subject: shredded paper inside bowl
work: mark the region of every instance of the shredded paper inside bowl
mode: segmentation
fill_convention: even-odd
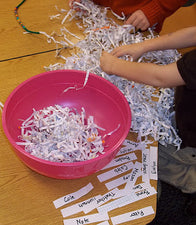
[[[38,111],[34,110],[30,117],[25,120],[21,125],[21,134],[20,136],[21,142],[17,142],[18,145],[25,146],[25,150],[30,153],[30,154],[43,159],[55,162],[60,162],[67,163],[74,162],[83,161],[95,158],[101,154],[104,154],[104,135],[102,138],[99,134],[99,130],[106,130],[100,127],[95,124],[93,116],[86,117],[84,108],[82,108],[80,113],[75,109],[71,109],[67,107],[62,107],[59,105],[54,105]]]

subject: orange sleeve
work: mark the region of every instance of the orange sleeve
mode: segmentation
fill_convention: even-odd
[[[184,5],[187,1],[188,0],[93,0],[95,3],[100,5],[105,6],[111,7],[112,10],[118,14],[121,15],[122,11],[127,16],[128,16],[137,10],[142,10],[148,19],[151,27],[155,24],[157,24],[155,29],[158,33],[161,31],[162,25],[166,17],[170,16],[172,14],[179,8]]]
[[[156,23],[162,23],[166,17],[170,16],[172,14],[179,8],[184,5],[187,1],[188,0],[151,0],[153,1],[149,1],[147,4],[140,8],[144,13],[148,19],[150,23],[151,26],[155,24]]]

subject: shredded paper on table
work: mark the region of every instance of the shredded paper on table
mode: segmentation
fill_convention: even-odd
[[[57,50],[56,56],[64,60],[64,63],[58,63],[44,67],[48,71],[60,69],[74,69],[78,70],[89,71],[103,77],[111,82],[119,88],[125,96],[129,103],[132,113],[132,125],[131,130],[139,134],[139,139],[143,136],[151,135],[155,141],[159,141],[162,145],[172,144],[180,148],[181,140],[171,122],[174,115],[174,111],[173,107],[174,103],[174,90],[169,88],[158,88],[133,82],[114,75],[109,75],[102,71],[99,63],[102,50],[110,52],[113,48],[124,45],[142,42],[146,39],[156,38],[152,29],[148,30],[149,34],[145,36],[140,32],[136,32],[134,27],[131,25],[119,25],[113,20],[107,17],[107,13],[110,9],[101,7],[88,0],[82,0],[80,4],[76,2],[74,7],[80,8],[81,10],[75,11],[74,9],[66,10],[57,8],[58,14],[50,17],[51,20],[58,20],[62,27],[59,32],[55,31],[50,35],[43,32],[39,32],[47,37],[47,41],[56,43],[58,47],[60,46],[61,50]],[[138,63],[143,62],[152,62],[160,65],[164,65],[172,63],[179,59],[180,55],[177,50],[173,50],[155,51],[146,53],[138,59]],[[73,20],[77,25],[79,30],[83,30],[85,37],[82,39],[66,28],[66,23],[68,23]],[[73,48],[78,48],[78,53],[68,57],[63,56],[63,51],[70,47]],[[126,60],[133,60],[128,56],[121,57]],[[124,20],[124,16],[122,13],[122,17],[117,16],[117,19]],[[75,40],[76,44],[69,40],[71,38]]]

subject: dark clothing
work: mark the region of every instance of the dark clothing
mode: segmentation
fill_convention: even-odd
[[[176,114],[176,122],[178,130],[178,133],[182,140],[181,149],[177,151],[176,147],[173,145],[169,145],[165,146],[159,145],[159,161],[158,159],[159,167],[159,178],[164,181],[178,188],[183,192],[188,193],[196,193],[196,181],[195,177],[196,173],[196,112],[196,49],[182,56],[182,57],[177,63],[178,70],[186,84],[182,86],[176,88],[175,102]]]
[[[178,130],[178,133],[181,138],[183,142],[181,146],[181,148],[183,148],[187,146],[192,147],[196,147],[196,49],[185,54],[181,59],[177,61],[177,65],[179,72],[181,75],[186,84],[187,85],[177,87],[176,90],[175,100],[176,122]]]

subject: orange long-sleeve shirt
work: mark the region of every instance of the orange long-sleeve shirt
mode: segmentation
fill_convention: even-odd
[[[188,0],[134,0],[93,0],[95,3],[106,7],[110,7],[113,11],[119,15],[122,15],[122,12],[127,16],[131,15],[134,12],[139,9],[143,11],[143,12],[146,16],[147,17],[151,27],[155,24],[157,24],[156,27],[155,31],[159,33],[161,30],[164,21],[166,17],[170,16],[172,14],[179,8],[184,5],[187,1]]]

